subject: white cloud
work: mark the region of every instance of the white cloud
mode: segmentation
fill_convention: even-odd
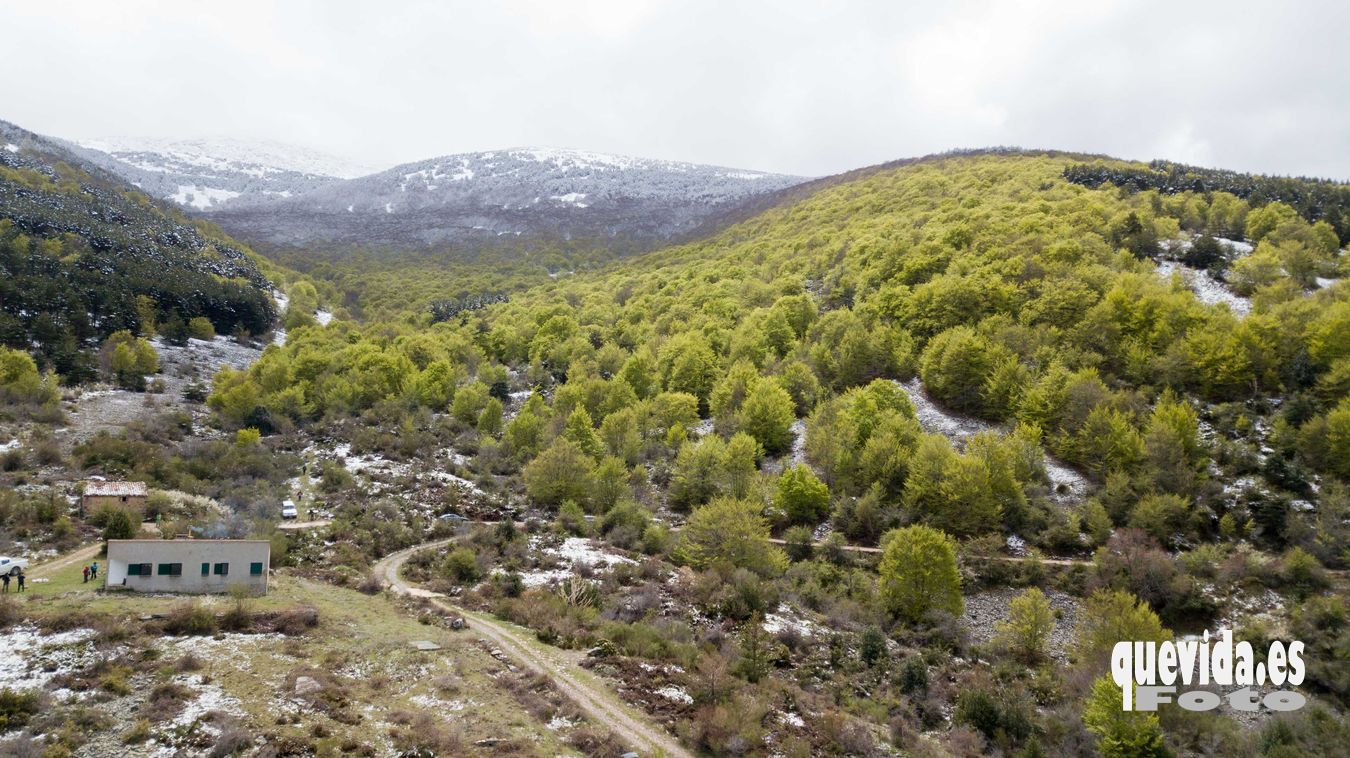
[[[1340,48],[1350,6],[1333,0],[1294,3],[1034,0],[926,3],[730,3],[699,0],[486,3],[430,1],[371,4],[346,0],[276,3],[248,1],[212,5],[143,0],[115,4],[49,0],[6,3],[6,75],[0,81],[0,117],[49,134],[80,139],[123,133],[167,137],[229,136],[294,142],[384,166],[449,152],[545,144],[805,174],[822,174],[948,148],[1004,144],[1084,150],[1137,158],[1164,157],[1241,169],[1350,178],[1350,72]]]

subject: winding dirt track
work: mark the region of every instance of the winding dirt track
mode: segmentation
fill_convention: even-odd
[[[561,651],[555,655],[542,651],[522,633],[483,614],[470,613],[448,602],[441,595],[410,584],[400,576],[401,565],[411,556],[419,551],[443,547],[454,540],[448,539],[426,543],[391,554],[374,566],[374,573],[396,593],[425,598],[443,609],[472,618],[468,627],[526,669],[547,677],[590,718],[611,731],[643,755],[693,757],[660,727],[653,724],[636,709],[621,703],[610,690],[584,680],[576,656]]]

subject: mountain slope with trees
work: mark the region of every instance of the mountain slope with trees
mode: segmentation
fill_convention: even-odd
[[[327,185],[294,197],[235,202],[221,207],[212,218],[235,235],[265,247],[343,246],[358,245],[391,248],[426,248],[451,243],[484,245],[504,236],[555,239],[595,238],[617,245],[640,243],[645,248],[696,228],[706,218],[746,200],[803,181],[797,177],[671,161],[651,160],[573,150],[525,148],[444,156],[399,166],[376,174]]]
[[[196,317],[205,317],[217,332],[261,334],[269,330],[276,316],[267,269],[274,269],[212,225],[192,221],[153,200],[115,176],[83,160],[60,145],[8,123],[0,122],[0,344],[31,351],[41,364],[76,382],[93,375],[92,350],[103,338],[121,330],[145,333],[153,323],[184,323]]]
[[[1310,670],[1308,712],[1248,734],[1224,715],[1191,718],[1175,709],[1127,723],[1111,719],[1095,683],[1114,638],[1158,639],[1238,621],[1257,639],[1288,627],[1332,660],[1346,641],[1345,603],[1329,573],[1350,560],[1350,341],[1350,291],[1341,279],[1347,263],[1333,224],[1307,206],[1210,190],[1083,184],[1069,170],[1086,162],[1128,175],[1146,166],[1058,153],[1003,151],[932,157],[824,183],[706,238],[547,281],[440,319],[419,302],[386,300],[377,321],[301,329],[247,371],[222,371],[209,401],[225,425],[324,437],[349,431],[362,447],[419,466],[429,449],[453,448],[451,470],[511,502],[511,518],[411,567],[456,592],[461,602],[533,628],[546,643],[593,650],[607,672],[651,694],[629,662],[682,669],[688,707],[652,705],[693,749],[726,754],[774,735],[795,751],[870,754],[881,739],[912,751],[1078,754],[1128,741],[1153,751],[1245,753],[1343,738],[1344,682],[1333,665]],[[650,562],[536,585],[520,579],[552,540],[597,538]],[[1205,301],[1183,276],[1162,275],[1179,257],[1248,299],[1249,310]],[[878,547],[880,563],[861,564],[846,547]],[[515,531],[516,517],[549,523],[527,536]],[[1052,576],[1035,554],[1069,557]],[[976,432],[945,434],[935,414]]]

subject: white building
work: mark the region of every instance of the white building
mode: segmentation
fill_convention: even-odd
[[[244,585],[255,595],[266,594],[271,543],[267,540],[192,539],[128,539],[108,541],[107,565],[105,587],[111,590],[129,590],[145,592],[200,593],[225,593],[234,585]]]

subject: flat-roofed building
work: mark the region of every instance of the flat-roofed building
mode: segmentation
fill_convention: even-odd
[[[266,540],[197,539],[129,539],[108,541],[107,564],[105,587],[110,590],[199,594],[228,592],[234,585],[242,585],[255,595],[265,594],[268,586],[268,569],[271,543]]]

